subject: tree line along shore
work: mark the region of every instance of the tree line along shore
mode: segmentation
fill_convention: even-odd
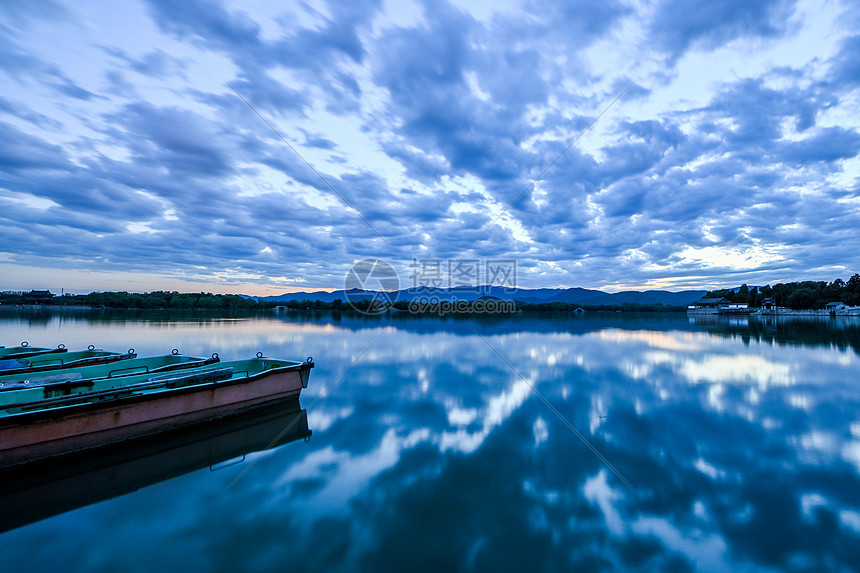
[[[724,289],[709,291],[704,297],[709,298],[724,298],[730,302],[747,303],[750,308],[760,308],[766,299],[771,299],[777,307],[790,308],[794,310],[816,310],[823,309],[828,303],[841,302],[849,306],[860,306],[860,274],[855,274],[846,281],[838,278],[831,282],[821,281],[809,281],[786,283],[779,283],[772,286],[768,285],[761,287],[748,287],[745,283],[739,289]]]
[[[32,291],[27,292],[0,291],[0,306],[54,306],[131,309],[267,310],[277,308],[296,310],[343,310],[371,311],[380,304],[369,300],[347,302],[339,299],[329,302],[317,300],[260,300],[232,294],[184,293],[173,291],[156,291],[145,293],[131,293],[123,291],[94,292],[84,295],[65,294],[59,297],[49,291]],[[838,278],[832,281],[807,281],[748,287],[745,283],[738,288],[713,290],[705,294],[707,298],[724,298],[731,302],[747,303],[750,308],[759,308],[768,298],[777,306],[799,310],[824,308],[827,303],[842,302],[849,306],[860,306],[860,274],[855,274],[846,281]],[[585,305],[561,302],[524,302],[513,300],[515,310],[527,312],[613,311],[632,312],[680,312],[686,310],[686,306],[626,303],[618,305]],[[491,297],[483,297],[477,301],[460,301],[455,312],[487,312],[487,300],[502,300]],[[395,310],[416,312],[415,306],[407,301],[397,301],[390,306]],[[440,310],[432,305],[422,307],[419,312],[434,312]],[[510,312],[511,304],[497,306],[500,312]]]
[[[95,292],[84,295],[68,295],[58,296],[32,295],[31,293],[17,292],[0,293],[0,307],[71,307],[121,309],[253,310],[269,310],[277,308],[293,310],[322,310],[374,312],[378,311],[378,302],[367,300],[348,302],[339,299],[329,302],[317,300],[293,300],[289,301],[261,300],[228,294],[196,293],[186,293],[158,291],[148,293],[108,292]],[[656,304],[582,305],[559,302],[545,303],[525,303],[513,301],[514,309],[526,312],[568,312],[580,309],[590,311],[667,312],[683,312],[686,307]],[[455,310],[445,310],[446,313],[488,312],[487,297],[478,301],[461,301]],[[396,311],[435,313],[441,309],[440,305],[423,305],[417,312],[412,302],[400,301],[389,305]],[[510,312],[511,306],[500,306],[498,312]]]

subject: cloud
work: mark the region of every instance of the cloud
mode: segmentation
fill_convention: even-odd
[[[831,69],[837,88],[842,84],[849,86],[853,86],[860,82],[860,48],[860,35],[853,35],[843,39],[839,53],[831,60]]]
[[[168,78],[174,75],[183,76],[188,66],[187,62],[170,54],[162,49],[158,48],[144,54],[138,58],[130,56],[123,50],[114,46],[108,46],[104,48],[107,53],[125,63],[134,71],[143,75],[155,78]]]
[[[788,30],[788,21],[795,8],[795,0],[765,0],[758,2],[746,2],[742,0],[722,0],[700,4],[691,3],[680,0],[668,0],[658,4],[653,14],[650,31],[658,46],[676,59],[689,49],[695,47],[712,50],[738,38],[749,37],[772,38],[781,36]]]
[[[838,127],[821,128],[816,134],[803,140],[786,142],[777,149],[776,158],[782,162],[799,167],[804,166],[817,162],[825,162],[829,163],[854,157],[860,152],[860,133],[854,130],[848,130]]]
[[[229,12],[219,1],[196,0],[177,6],[171,3],[158,0],[150,0],[148,4],[152,15],[159,26],[166,31],[182,38],[186,38],[199,43],[206,43],[232,47],[241,46],[253,49],[261,44],[259,25],[244,13],[240,11]]]
[[[18,28],[30,26],[33,22],[41,20],[60,22],[71,17],[71,11],[66,8],[61,1],[49,0],[45,0],[44,2],[34,3],[21,3],[13,2],[0,4],[0,13]]]
[[[144,102],[127,106],[111,118],[113,127],[111,131],[115,138],[124,142],[133,155],[133,161],[138,164],[155,168],[164,167],[173,175],[215,178],[229,175],[233,170],[229,156],[219,146],[219,140],[227,135],[213,127],[212,122],[193,112],[179,108],[157,107]]]
[[[11,125],[4,123],[0,123],[0,139],[13,144],[0,148],[0,166],[4,174],[16,174],[27,169],[44,169],[48,170],[67,167],[68,163],[65,153],[60,146],[49,144],[38,138],[21,131]]]

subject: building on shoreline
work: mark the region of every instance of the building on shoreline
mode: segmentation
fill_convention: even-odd
[[[22,304],[29,305],[38,305],[51,304],[55,296],[55,295],[48,290],[31,290],[31,291],[22,295]]]
[[[694,314],[748,314],[750,310],[747,302],[735,302],[729,301],[723,297],[718,298],[703,298],[688,307],[687,312]]]
[[[845,316],[860,317],[860,306],[854,307],[849,306],[840,302],[838,303],[828,303],[824,309],[794,309],[783,307],[771,306],[767,308],[763,307],[758,311],[753,314],[764,316],[810,316],[833,317],[841,317]]]

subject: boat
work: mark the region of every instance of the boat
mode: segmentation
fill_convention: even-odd
[[[307,414],[294,398],[286,401],[276,401],[258,409],[198,425],[131,440],[121,443],[0,470],[0,533],[5,532],[62,513],[119,496],[197,470],[208,468],[212,471],[226,470],[245,460],[247,454],[269,450],[300,439],[310,440],[312,433],[308,426]]]
[[[0,348],[0,360],[16,360],[24,358],[28,358],[39,355],[54,353],[65,353],[67,350],[64,345],[60,345],[56,348],[49,348],[33,347],[29,346],[27,342],[22,342],[21,346],[13,347],[8,347]]]
[[[299,362],[265,358],[259,352],[256,358],[223,362],[176,371],[130,375],[117,378],[96,379],[84,387],[76,387],[68,381],[0,392],[0,469],[121,442],[216,419],[256,408],[276,400],[298,398],[302,389],[306,388],[313,361]]]
[[[181,355],[175,348],[173,354],[142,358],[126,358],[119,363],[113,362],[88,366],[50,369],[39,369],[35,372],[28,370],[12,373],[8,371],[0,371],[0,392],[61,384],[82,391],[91,389],[94,382],[121,378],[132,375],[148,374],[199,367],[219,362],[219,356],[215,354],[208,358]],[[104,389],[106,385],[102,383],[99,388]],[[121,380],[116,384],[122,384]]]
[[[53,353],[33,355],[29,358],[20,358],[5,360],[0,360],[0,375],[28,373],[58,369],[73,368],[85,366],[102,364],[136,357],[134,349],[130,349],[125,353],[111,352],[98,349],[91,345],[87,350],[61,353]]]

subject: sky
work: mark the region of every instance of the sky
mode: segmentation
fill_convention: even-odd
[[[405,286],[427,262],[516,261],[516,285],[525,288],[578,286],[608,290],[706,288],[803,280],[846,279],[860,268],[860,3],[825,0],[605,1],[375,1],[324,2],[163,0],[103,2],[0,2],[0,290],[181,290],[266,295],[292,291],[342,288],[351,265],[370,258],[389,262]]]

